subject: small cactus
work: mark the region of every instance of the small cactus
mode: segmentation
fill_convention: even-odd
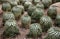
[[[6,21],[10,19],[15,19],[15,17],[13,13],[11,12],[4,12],[3,15],[3,20]]]
[[[57,14],[55,21],[55,25],[58,27],[60,27],[60,13],[58,16]]]
[[[2,5],[2,10],[5,11],[10,11],[11,9],[11,7],[10,3],[6,2],[5,1]]]
[[[10,19],[6,21],[4,26],[6,27],[4,27],[5,29],[3,33],[3,37],[14,37],[19,34],[19,32],[18,25],[17,25],[15,20],[12,20]]]
[[[30,29],[28,36],[36,37],[41,36],[42,32],[41,25],[37,23],[32,23],[34,24],[31,24],[29,29]]]
[[[47,15],[53,19],[55,19],[57,14],[57,8],[54,6],[52,6],[48,9],[47,14]]]
[[[45,38],[43,39],[60,39],[60,28],[57,27],[53,27],[49,29]]]
[[[22,27],[27,28],[29,28],[29,26],[31,23],[31,17],[27,15],[25,15],[21,17],[21,19]]]
[[[40,22],[43,32],[47,32],[47,31],[51,26],[52,28],[52,21],[50,17],[46,16],[42,16],[40,20]]]

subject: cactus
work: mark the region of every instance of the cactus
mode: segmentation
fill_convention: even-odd
[[[29,6],[33,4],[32,3],[27,1],[27,2],[24,3],[24,7],[27,12]]]
[[[4,27],[5,29],[3,33],[3,37],[14,37],[19,34],[19,32],[18,25],[17,25],[15,20],[12,20],[10,19],[6,21],[4,26],[6,27]]]
[[[44,9],[44,5],[41,3],[39,3],[35,6],[39,9]]]
[[[27,15],[25,15],[21,17],[21,19],[22,27],[27,28],[29,28],[29,26],[31,23],[31,17]]]
[[[46,16],[42,16],[40,20],[40,22],[43,32],[47,32],[47,31],[51,26],[52,28],[52,21],[50,17]]]
[[[28,11],[27,11],[29,16],[31,16],[33,11],[37,8],[33,5],[31,5],[28,7]]]
[[[16,6],[12,8],[12,11],[16,18],[20,17],[22,13],[23,9],[21,6]]]
[[[60,27],[60,14],[56,16],[55,25],[58,27]]]
[[[43,16],[44,12],[42,9],[36,9],[35,11],[34,9],[34,13],[33,11],[31,16],[32,20],[38,21],[36,20],[40,21],[38,20]]]
[[[52,4],[52,0],[42,0],[42,4],[43,3],[45,8],[47,8]]]
[[[42,32],[41,25],[37,23],[32,23],[34,24],[31,24],[29,29],[30,29],[28,36],[36,37],[41,36]]]
[[[48,9],[47,14],[47,15],[51,17],[53,19],[55,19],[57,14],[57,10],[55,6],[52,6]]]
[[[2,5],[2,10],[5,11],[10,11],[11,9],[11,7],[10,3],[6,2],[5,1]]]
[[[45,38],[43,39],[60,39],[60,28],[57,27],[53,27],[49,29],[47,34]]]
[[[33,0],[34,1],[32,1],[34,5],[35,3],[35,5],[41,2],[41,0]]]
[[[4,12],[3,15],[3,20],[6,21],[10,19],[15,19],[15,17],[13,13],[11,12]]]

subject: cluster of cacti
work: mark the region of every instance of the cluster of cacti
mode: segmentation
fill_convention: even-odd
[[[50,6],[47,12],[47,15],[51,17],[53,19],[55,19],[57,14],[57,8],[55,6],[51,6],[51,8]]]
[[[22,27],[27,28],[29,28],[29,26],[31,23],[31,17],[27,15],[25,15],[21,17],[21,19]]]
[[[54,27],[53,27],[49,29],[47,34],[45,38],[43,39],[60,39],[60,28]]]
[[[42,29],[43,32],[47,32],[47,31],[51,26],[52,28],[52,21],[50,17],[46,16],[42,16],[40,20],[40,22]]]
[[[29,30],[30,28],[30,31],[28,35],[34,37],[41,36],[42,32],[42,30],[41,25],[37,23],[33,23],[32,25],[31,23]]]
[[[57,6],[54,5],[52,6],[51,4],[52,4],[52,2],[56,2],[56,0],[54,1],[53,0],[0,0],[2,2],[2,10],[3,10],[3,22],[4,22],[4,27],[5,27],[5,29],[3,33],[3,35],[4,37],[13,37],[20,33],[19,31],[19,28],[18,27],[19,24],[22,24],[20,26],[22,26],[24,28],[29,30],[29,33],[28,36],[31,36],[31,37],[38,37],[38,36],[41,36],[41,35],[43,32],[47,32],[48,31],[47,35],[45,39],[60,39],[59,37],[60,35],[59,34],[60,34],[60,30],[58,28],[56,28],[56,25],[57,27],[60,27],[60,15],[57,15],[58,12],[57,12],[57,8],[56,8]],[[21,22],[21,23],[16,23],[16,19],[18,18],[19,19],[19,22]],[[49,8],[47,9],[47,12],[45,12],[45,8]],[[53,24],[55,24],[55,27],[52,28],[50,28],[51,27],[54,26]],[[54,22],[52,21],[53,18]],[[47,15],[46,17],[45,15]],[[49,31],[48,31],[49,28]],[[28,12],[26,13],[26,12]],[[17,21],[18,22],[18,20]],[[58,0],[57,0],[58,1]],[[51,6],[50,6],[51,5]],[[17,25],[18,24],[18,25]]]
[[[4,29],[3,36],[6,37],[15,37],[18,33],[19,35],[19,30],[17,26],[19,26],[15,23],[17,22],[14,20],[8,19],[10,20],[7,20],[4,26],[5,26],[5,31]]]

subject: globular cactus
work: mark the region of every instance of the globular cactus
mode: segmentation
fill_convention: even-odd
[[[44,9],[44,5],[42,3],[38,3],[36,6],[36,8],[40,9]]]
[[[25,29],[29,28],[29,26],[31,23],[31,17],[27,15],[23,15],[21,18],[22,27],[27,28]]]
[[[27,12],[29,6],[33,4],[32,3],[28,1],[24,3],[24,7]]]
[[[42,32],[41,25],[37,23],[33,23],[32,25],[31,23],[29,30],[30,28],[28,36],[35,37],[41,36]]]
[[[47,32],[47,31],[51,26],[52,28],[52,21],[50,17],[46,16],[42,16],[40,20],[40,22],[43,32]]]
[[[13,13],[11,12],[4,12],[3,15],[3,21],[6,21],[10,19],[15,19],[15,17]]]
[[[43,5],[44,3],[44,8],[48,8],[52,3],[52,0],[42,0]]]
[[[18,5],[18,1],[20,0],[8,0],[8,1],[11,5],[11,7],[17,6]]]
[[[58,27],[60,27],[60,13],[58,16],[57,14],[55,21],[55,25]]]
[[[2,10],[5,11],[10,11],[11,9],[11,7],[10,3],[6,2],[5,1],[2,5]]]
[[[43,39],[60,39],[60,28],[57,27],[53,27],[49,29],[45,38]]]
[[[22,5],[24,5],[25,2],[32,2],[32,0],[19,0]]]
[[[29,16],[31,16],[33,11],[37,8],[35,7],[37,6],[31,5],[28,7],[28,11],[27,11]]]
[[[34,5],[35,5],[41,2],[41,0],[34,0],[32,1]]]
[[[35,9],[33,13],[32,11],[31,19],[32,17],[32,21],[33,23],[35,19],[36,22],[38,20],[39,22],[39,19],[43,16],[44,12],[44,10],[40,9],[36,9],[36,11]]]
[[[55,19],[57,14],[57,8],[55,6],[51,6],[51,8],[50,6],[47,12],[47,15],[53,19]]]
[[[18,25],[17,25],[15,20],[12,20],[10,19],[6,21],[4,27],[5,25],[4,29],[5,29],[3,33],[3,37],[14,37],[19,34],[19,32]]]
[[[23,6],[16,6],[12,8],[12,11],[15,16],[15,18],[17,18],[21,16],[23,10]]]

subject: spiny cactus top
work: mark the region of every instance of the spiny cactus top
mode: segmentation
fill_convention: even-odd
[[[33,35],[31,36],[36,37],[42,34],[42,32],[41,25],[37,23],[34,23],[30,25],[30,30],[29,35]]]
[[[35,9],[34,12],[32,12],[31,18],[37,20],[38,20],[43,16],[44,12],[44,10],[40,9]]]
[[[56,26],[60,27],[60,14],[56,16],[56,18],[55,22]]]
[[[42,16],[40,20],[40,25],[41,23],[43,32],[46,32],[52,25],[52,21],[50,17],[46,16]]]
[[[11,7],[10,3],[6,2],[2,4],[2,10],[5,11],[10,11],[11,9]]]
[[[52,0],[42,0],[42,4],[43,3],[45,8],[49,7],[52,3]]]
[[[20,6],[16,6],[12,8],[12,11],[15,16],[16,17],[21,16],[23,8],[22,10],[21,6],[19,7]]]
[[[25,27],[26,29],[26,27],[29,28],[29,26],[31,23],[31,17],[27,15],[25,15],[21,17],[21,22],[24,28]]]
[[[10,19],[6,21],[5,24],[5,29],[3,33],[3,36],[6,37],[13,37],[17,35],[18,33],[19,35],[19,32],[18,25],[17,25],[15,20],[12,20]]]
[[[36,4],[40,3],[40,0],[33,0],[33,2],[36,6]]]
[[[52,6],[48,9],[47,14],[47,15],[51,17],[53,19],[55,19],[57,14],[57,10],[55,6]]]
[[[4,12],[3,15],[3,20],[5,21],[11,19],[15,19],[15,17],[13,13],[11,12]]]
[[[24,6],[25,10],[28,10],[28,8],[31,4],[32,6],[32,3],[28,1],[24,3]]]
[[[33,11],[37,8],[35,7],[37,6],[31,5],[28,7],[28,11],[27,11],[29,16],[31,16]]]
[[[18,5],[18,1],[20,0],[9,0],[9,4],[10,3],[12,7]]]
[[[37,8],[44,9],[44,5],[42,3],[38,3],[36,6]]]
[[[47,35],[44,39],[60,39],[60,28],[54,27],[53,27],[49,29]]]

